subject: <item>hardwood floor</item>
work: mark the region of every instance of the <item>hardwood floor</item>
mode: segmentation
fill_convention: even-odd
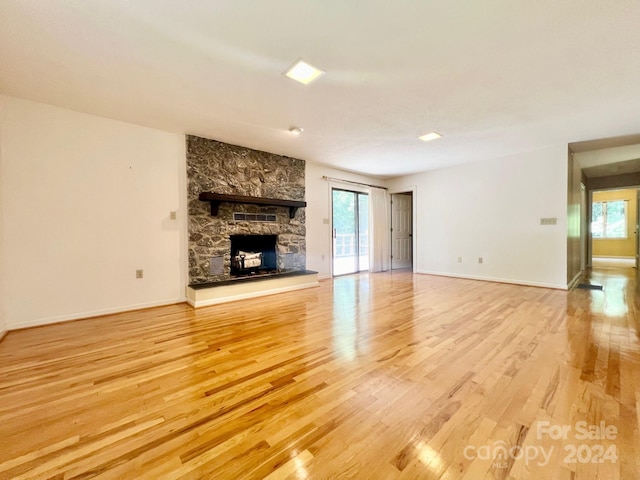
[[[0,478],[297,479],[373,478],[378,479],[587,479],[640,479],[640,343],[639,292],[634,270],[593,272],[591,282],[604,284],[604,291],[582,290],[564,291],[419,275],[403,272],[342,277],[308,290],[193,310],[183,304],[9,333],[0,346]],[[581,439],[584,429],[599,438]]]

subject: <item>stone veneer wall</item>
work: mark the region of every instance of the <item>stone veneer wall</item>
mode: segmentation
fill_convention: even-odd
[[[300,271],[305,270],[305,208],[298,208],[294,219],[289,219],[289,208],[221,203],[217,217],[210,216],[210,203],[198,200],[199,193],[209,191],[217,193],[305,201],[305,161],[193,136],[187,135],[186,140],[187,153],[189,256],[189,284],[199,284],[226,280],[230,279],[230,235],[241,234],[278,234],[277,256],[279,269]],[[277,214],[277,222],[233,221],[233,212]],[[211,274],[210,266],[212,259],[222,260],[222,274]]]

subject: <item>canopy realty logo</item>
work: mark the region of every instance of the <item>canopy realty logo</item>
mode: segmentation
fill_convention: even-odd
[[[578,421],[574,425],[560,424],[552,424],[548,421],[537,421],[534,426],[535,436],[534,442],[529,443],[525,441],[526,445],[510,445],[503,440],[497,440],[490,444],[478,446],[468,444],[463,451],[464,457],[468,460],[478,459],[483,460],[490,460],[495,468],[506,468],[517,460],[523,461],[527,465],[536,465],[542,467],[547,465],[556,451],[563,456],[562,461],[567,464],[576,463],[617,463],[617,446],[612,442],[617,439],[618,431],[616,425],[607,425],[603,420],[597,424],[590,424],[585,421]],[[545,444],[535,444],[535,440],[543,442]],[[549,440],[558,444],[550,444]]]

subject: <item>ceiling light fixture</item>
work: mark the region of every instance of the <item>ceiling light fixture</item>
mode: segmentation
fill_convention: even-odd
[[[293,126],[289,128],[289,132],[290,132],[295,135],[299,135],[304,131],[303,128],[294,126]]]
[[[297,59],[284,73],[284,75],[290,78],[306,85],[309,84],[325,73],[325,72],[302,60],[303,59]]]
[[[442,137],[442,135],[434,131],[433,131],[419,137],[418,138],[426,142],[430,141],[435,140]]]

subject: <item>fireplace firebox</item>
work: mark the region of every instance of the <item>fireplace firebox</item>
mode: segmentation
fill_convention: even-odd
[[[278,235],[231,235],[231,270],[230,272],[232,277],[271,273],[278,272],[276,247]]]

